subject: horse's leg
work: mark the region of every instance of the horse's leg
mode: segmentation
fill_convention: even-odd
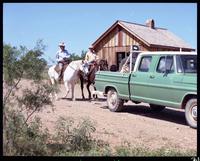
[[[97,94],[93,94],[93,98],[97,99],[98,98]],[[93,83],[94,90],[96,91],[96,88]]]
[[[89,88],[91,84],[90,80],[89,82],[88,80],[87,86],[88,94],[89,94],[88,98],[91,99],[91,93]]]
[[[55,100],[58,100],[58,97],[56,92],[53,92],[53,96],[51,93],[50,96],[52,96],[52,101],[55,96]],[[55,83],[55,79],[54,78],[50,78],[50,82],[52,86],[53,85],[54,87]]]
[[[84,86],[84,81],[82,76],[80,76],[81,89],[82,95],[82,99],[85,99],[83,90]]]
[[[53,100],[53,98],[52,91],[49,95],[49,96],[51,99],[52,102]],[[50,86],[51,85],[53,84],[51,78],[50,78],[48,82]]]
[[[75,83],[73,83],[71,84],[72,94],[72,101],[75,101],[74,92]]]
[[[70,86],[69,88],[69,84],[66,80],[64,83],[66,90],[66,96],[65,94],[64,98],[67,98],[67,96],[69,92]]]

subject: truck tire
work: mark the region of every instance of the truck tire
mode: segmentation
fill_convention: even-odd
[[[107,94],[107,103],[109,110],[113,112],[117,112],[122,111],[124,101],[121,99],[119,99],[118,95],[116,90],[112,89],[109,89],[108,93]]]
[[[196,129],[197,127],[197,99],[195,98],[193,98],[189,100],[188,101],[185,107],[185,117],[187,122],[189,126]]]
[[[165,106],[158,105],[150,104],[150,107],[153,112],[159,112],[165,109]]]

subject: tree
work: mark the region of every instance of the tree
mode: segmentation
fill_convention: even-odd
[[[30,137],[24,137],[29,135],[29,129],[33,129],[32,132],[38,136],[39,132],[34,130],[34,126],[27,124],[28,120],[33,113],[41,110],[46,105],[52,105],[49,95],[54,89],[43,83],[42,82],[43,77],[43,73],[47,64],[46,60],[41,57],[43,54],[45,47],[40,39],[36,44],[36,45],[33,49],[29,50],[24,46],[19,46],[21,48],[13,47],[9,44],[3,44],[3,127],[4,153],[10,155],[20,154],[24,149],[19,150],[21,145],[28,145]],[[15,96],[15,91],[19,89],[18,85],[23,78],[33,80],[37,85],[35,91],[31,89],[26,89],[23,93],[21,97]],[[22,113],[23,109],[27,114],[26,118]],[[15,105],[18,108],[14,108]]]
[[[16,81],[24,77],[35,80],[41,80],[42,78],[42,73],[44,70],[47,64],[46,60],[40,57],[44,54],[43,51],[45,49],[45,45],[43,45],[41,40],[38,40],[34,49],[29,50],[25,47],[24,46],[20,46],[20,50],[8,44],[4,44],[3,47],[3,78],[6,84],[8,85],[12,85],[16,83]]]
[[[83,50],[82,49],[81,55],[81,59],[85,59],[85,54],[86,56],[87,51]]]
[[[72,61],[77,60],[84,60],[85,58],[85,54],[86,56],[87,51],[83,50],[82,49],[81,54],[80,56],[74,53],[71,54],[71,57]]]
[[[20,50],[8,44],[4,44],[3,47],[3,76],[4,86],[6,86],[6,93],[4,96],[4,100],[3,104],[5,105],[10,95],[14,89],[17,89],[17,86],[23,77],[24,78],[31,79],[35,81],[39,81],[42,80],[43,76],[43,71],[44,71],[47,64],[47,62],[42,58],[41,57],[45,48],[45,47],[40,39],[36,44],[35,48],[30,50],[23,46],[20,46]]]
[[[76,53],[72,53],[71,56],[72,61],[76,60],[80,60],[82,58],[80,56],[75,54]]]

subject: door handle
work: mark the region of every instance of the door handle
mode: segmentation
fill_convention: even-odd
[[[154,75],[150,75],[150,78],[155,78],[155,76]]]
[[[134,74],[132,74],[132,77],[136,77],[136,75]]]

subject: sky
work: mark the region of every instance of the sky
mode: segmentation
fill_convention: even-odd
[[[196,49],[197,47],[197,3],[3,3],[3,42],[18,47],[21,45],[31,49],[36,45],[37,40],[42,39],[44,43],[47,47],[44,53],[44,57],[50,64],[55,58],[56,53],[58,50],[58,44],[61,42],[65,42],[68,52],[80,55],[82,50],[88,50],[88,47],[108,29],[113,24],[118,20],[122,20],[141,24],[145,24],[146,20],[152,18],[155,22],[155,27],[165,28],[172,32],[184,40],[192,47]]]

